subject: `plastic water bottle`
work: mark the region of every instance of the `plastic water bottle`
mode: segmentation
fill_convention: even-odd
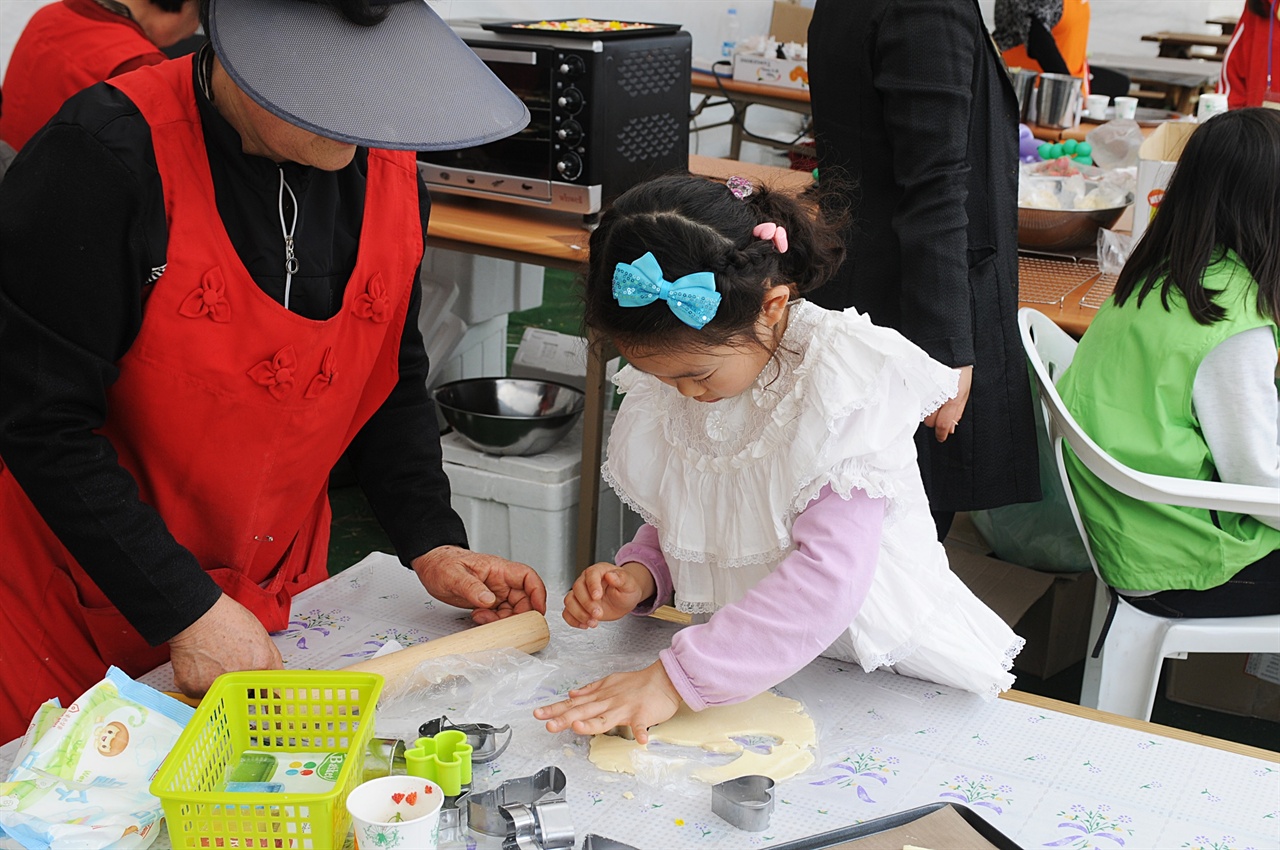
[[[739,38],[739,23],[736,7],[728,7],[723,27],[723,32],[721,48],[721,60],[732,60]]]

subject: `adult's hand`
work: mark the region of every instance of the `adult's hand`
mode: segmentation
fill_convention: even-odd
[[[545,722],[547,730],[554,733],[568,728],[580,735],[602,734],[618,726],[630,726],[637,743],[647,744],[649,727],[670,719],[681,705],[681,699],[660,660],[641,670],[613,674],[581,688],[570,690],[566,700],[536,709],[534,717]]]
[[[440,546],[413,560],[412,566],[426,590],[434,597],[450,605],[472,609],[472,620],[479,625],[531,610],[546,614],[546,588],[537,573],[529,566],[492,555],[470,551],[456,546]]]
[[[926,426],[934,428],[936,439],[943,443],[955,430],[966,407],[972,384],[972,366],[963,366],[956,370],[959,374],[959,387],[956,395],[923,421]]]
[[[225,592],[210,609],[190,626],[170,639],[170,655],[177,689],[190,696],[202,696],[221,673],[249,670],[281,669],[283,665],[280,652],[257,617]]]

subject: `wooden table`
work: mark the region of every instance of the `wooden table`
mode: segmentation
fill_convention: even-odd
[[[1166,57],[1137,56],[1124,54],[1095,53],[1090,55],[1090,63],[1095,66],[1112,68],[1129,76],[1132,81],[1140,83],[1143,87],[1156,86],[1166,90],[1171,101],[1170,108],[1185,114],[1192,112],[1199,93],[1209,87],[1215,87],[1221,71],[1220,63],[1197,59]]]
[[[1231,34],[1213,34],[1160,31],[1142,35],[1141,40],[1147,42],[1157,42],[1159,46],[1159,56],[1189,59],[1202,58],[1219,62],[1231,40]],[[1202,47],[1210,48],[1208,52],[1195,49]]]
[[[727,120],[699,127],[690,127],[693,132],[724,126],[731,126],[731,138],[729,158],[736,160],[740,156],[742,140],[746,140],[781,150],[803,152],[811,156],[813,149],[752,133],[745,125],[748,108],[754,105],[761,105],[808,115],[810,111],[810,97],[808,89],[796,89],[733,80],[729,75],[696,71],[691,75],[691,91],[703,96],[691,114],[691,118],[699,115],[707,108],[726,105],[732,109],[732,116]]]
[[[435,194],[428,233],[428,246],[489,256],[581,273],[585,272],[590,234],[579,216],[493,201]],[[610,389],[605,378],[605,364],[615,353],[591,338],[587,366],[586,393],[575,563],[582,569],[594,562],[600,479],[590,471],[600,469],[603,443],[603,417]],[[737,174],[768,183],[771,187],[799,191],[811,183],[811,174],[778,167],[694,155],[690,156],[690,172],[721,179]],[[1019,306],[1032,306],[1053,317],[1065,330],[1079,337],[1096,311],[1080,303],[1092,284],[1084,281],[1054,302],[1022,301]]]
[[[1222,16],[1205,20],[1205,23],[1210,25],[1219,27],[1221,31],[1224,35],[1232,35],[1239,21],[1238,16]]]

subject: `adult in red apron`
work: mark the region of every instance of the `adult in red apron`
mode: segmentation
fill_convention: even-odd
[[[0,138],[19,150],[57,111],[67,98],[90,85],[131,70],[167,60],[161,49],[193,35],[197,27],[197,0],[126,0],[121,11],[110,10],[95,0],[62,0],[43,7],[32,16],[14,46],[4,78],[5,107],[0,115]]]
[[[139,498],[202,569],[191,580],[213,581],[225,592],[207,613],[171,641],[178,676],[177,641],[228,604],[245,614],[246,631],[222,628],[223,641],[202,651],[234,655],[242,642],[270,643],[265,631],[285,626],[290,596],[326,577],[329,512],[326,484],[333,463],[400,381],[399,347],[423,246],[414,148],[459,146],[509,134],[528,120],[524,107],[491,76],[478,87],[493,108],[455,119],[454,103],[425,111],[393,82],[358,102],[342,96],[356,62],[379,44],[368,37],[381,31],[388,41],[386,61],[398,68],[425,45],[443,67],[484,75],[484,66],[424,3],[396,3],[382,26],[356,25],[313,3],[296,0],[213,0],[209,28],[217,56],[212,81],[218,110],[239,134],[245,153],[336,171],[351,163],[357,144],[369,147],[358,251],[336,315],[320,322],[289,311],[251,278],[220,218],[188,58],[135,72],[112,81],[146,119],[163,193],[168,262],[147,294],[137,335],[115,364],[119,376],[106,390],[106,421],[99,430],[137,486]],[[18,734],[38,703],[54,695],[69,702],[114,663],[136,676],[164,660],[170,646],[150,646],[139,633],[147,608],[129,599],[110,599],[49,527],[8,465],[0,467],[0,550],[6,554],[0,589],[6,616],[1,622],[0,738]],[[529,567],[442,544],[424,553],[403,553],[433,595],[455,604],[492,609],[472,615],[481,621],[530,607],[545,611],[545,589]],[[276,58],[258,39],[273,37],[259,16],[267,14],[310,51]],[[332,93],[351,110],[334,116],[315,92]],[[310,81],[311,90],[300,94],[271,90],[282,82]],[[405,34],[425,36],[425,43],[404,44]],[[35,168],[35,149],[21,167]],[[0,427],[7,424],[0,398]]]

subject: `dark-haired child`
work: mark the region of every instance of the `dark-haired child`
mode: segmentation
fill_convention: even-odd
[[[991,696],[1012,685],[1011,662],[1023,642],[952,574],[937,536],[917,466],[913,436],[919,424],[957,391],[958,376],[893,330],[878,327],[855,311],[828,311],[798,298],[824,282],[843,257],[839,231],[793,198],[734,178],[727,184],[676,175],[636,186],[617,199],[592,237],[585,307],[588,326],[614,343],[629,363],[615,381],[626,394],[609,441],[604,477],[647,522],[615,560],[587,568],[565,599],[565,619],[581,629],[666,604],[711,618],[677,632],[670,647],[645,669],[611,675],[535,712],[550,730],[594,734],[625,724],[644,743],[647,728],[672,716],[682,701],[694,709],[746,700],[785,680],[820,654],[859,663],[867,672],[888,664],[899,672]]]
[[[1145,473],[1273,487],[1280,501],[1280,451],[1277,422],[1280,410],[1275,381],[1280,310],[1280,111],[1247,107],[1210,118],[1190,136],[1158,211],[1121,272],[1113,294],[1089,326],[1058,386],[1064,401],[1085,431],[1117,460]],[[1090,541],[1106,581],[1139,608],[1161,616],[1208,617],[1280,614],[1280,523],[1255,517],[1137,501],[1110,489],[1068,454],[1068,472]]]

